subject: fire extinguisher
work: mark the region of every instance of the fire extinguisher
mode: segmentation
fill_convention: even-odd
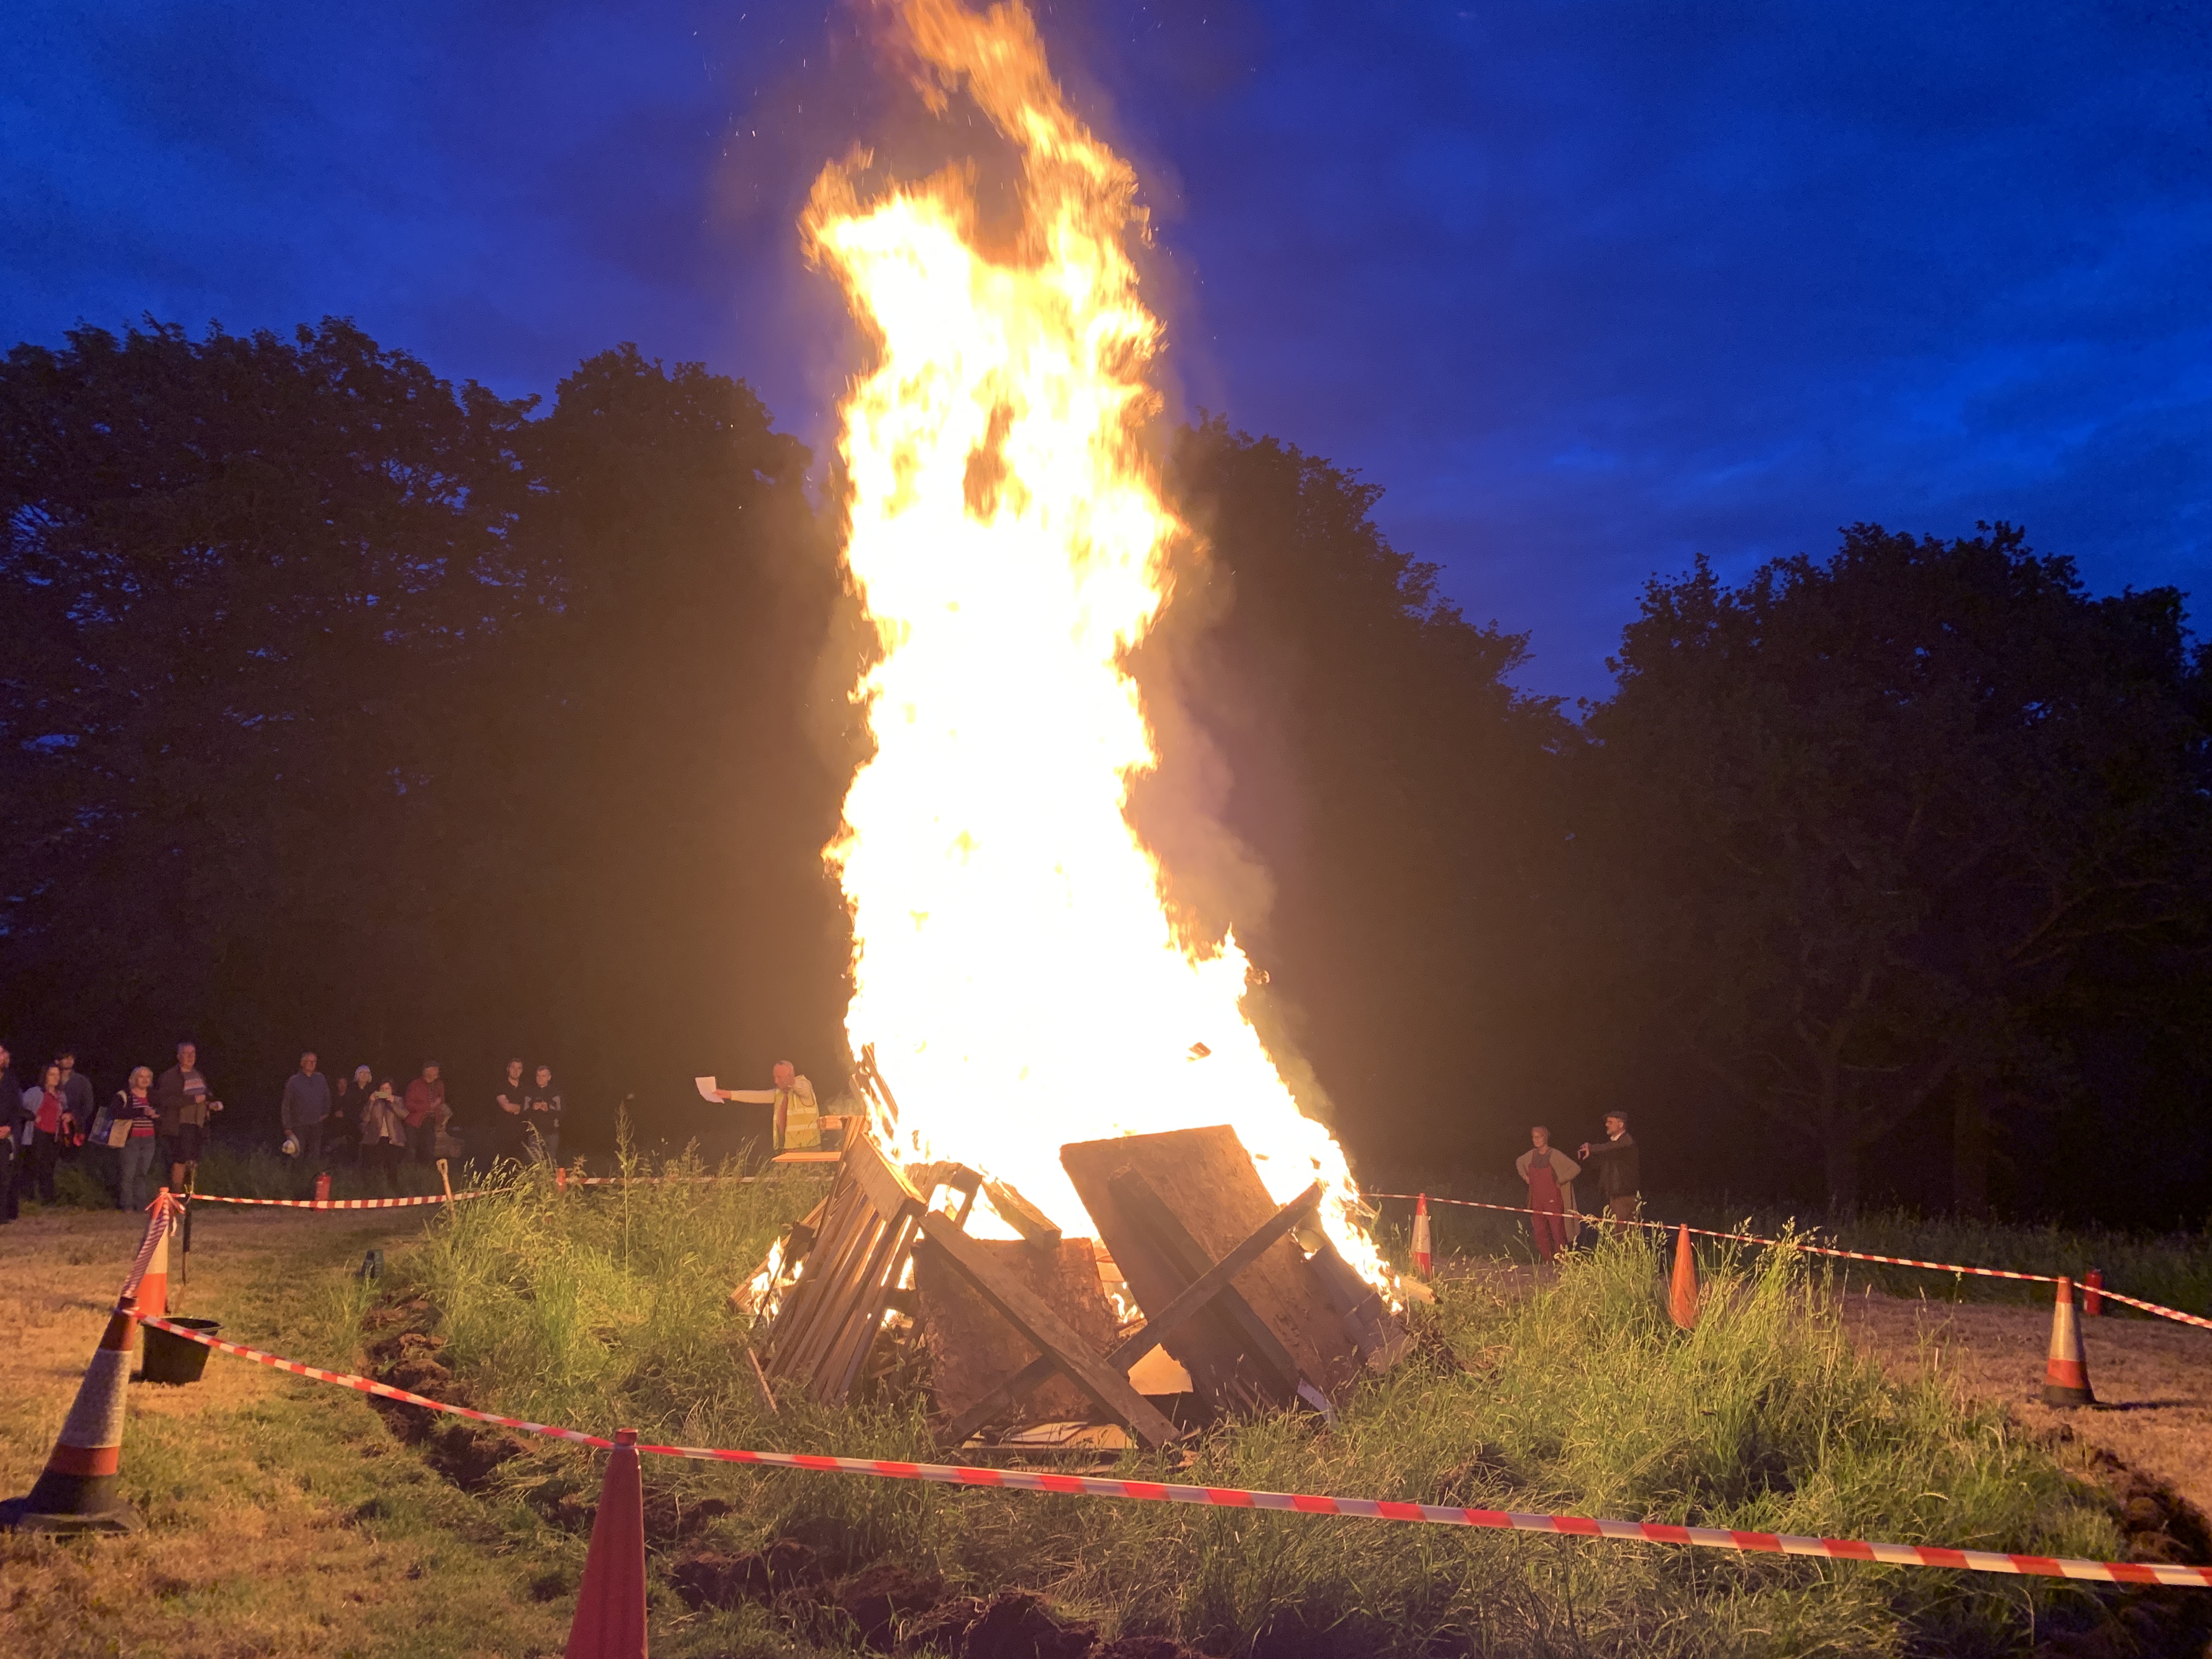
[[[330,1173],[326,1170],[319,1173],[315,1184],[314,1199],[318,1201],[326,1201],[330,1199],[331,1179]]]

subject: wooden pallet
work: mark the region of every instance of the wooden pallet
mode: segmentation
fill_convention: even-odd
[[[863,1135],[845,1147],[831,1194],[809,1222],[812,1224],[811,1241],[795,1235],[786,1248],[787,1259],[798,1262],[796,1279],[772,1308],[763,1310],[769,1329],[761,1358],[762,1371],[779,1395],[786,1396],[797,1386],[822,1405],[842,1404],[863,1374],[868,1354],[905,1267],[926,1205],[925,1196]]]

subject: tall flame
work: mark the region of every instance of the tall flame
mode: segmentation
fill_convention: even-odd
[[[1250,969],[1233,939],[1194,957],[1178,943],[1161,902],[1157,867],[1124,815],[1130,781],[1157,763],[1152,738],[1121,654],[1146,632],[1167,594],[1164,550],[1177,529],[1138,441],[1160,402],[1146,379],[1163,331],[1140,299],[1127,241],[1144,230],[1132,169],[1076,118],[1050,75],[1031,16],[1017,3],[975,15],[951,0],[902,0],[897,15],[938,111],[957,83],[1020,154],[1023,231],[1003,261],[979,250],[971,171],[957,169],[862,200],[851,165],[830,167],[817,183],[804,228],[879,344],[879,362],[842,404],[841,446],[851,488],[847,567],[878,634],[882,654],[857,687],[877,744],[847,795],[842,829],[824,855],[840,875],[853,918],[857,967],[847,1028],[855,1049],[872,1042],[900,1102],[899,1155],[959,1158],[1011,1183],[1073,1233],[1085,1213],[1057,1159],[1065,1141],[1225,1122],[1233,1125],[1279,1202],[1322,1180],[1325,1227],[1355,1267],[1378,1274],[1343,1154],[1323,1127],[1303,1115],[1241,1006]]]

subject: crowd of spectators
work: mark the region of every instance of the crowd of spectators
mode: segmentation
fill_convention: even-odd
[[[161,1182],[181,1191],[191,1183],[224,1106],[198,1067],[197,1046],[189,1040],[177,1045],[174,1064],[157,1076],[149,1065],[131,1067],[123,1087],[105,1101],[66,1048],[43,1066],[28,1067],[0,1042],[0,1223],[15,1220],[26,1197],[50,1206],[58,1200],[61,1170],[72,1164],[83,1170],[125,1209],[143,1208]],[[318,1054],[308,1050],[283,1085],[278,1101],[279,1151],[305,1179],[350,1164],[389,1186],[406,1164],[425,1166],[460,1152],[440,1064],[428,1060],[403,1085],[365,1063],[334,1077],[322,1071]],[[556,1161],[563,1102],[549,1065],[529,1068],[517,1058],[477,1126],[475,1152],[486,1158],[502,1155]],[[250,1136],[226,1137],[244,1148]]]

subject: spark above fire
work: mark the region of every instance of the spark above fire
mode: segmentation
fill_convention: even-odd
[[[1194,954],[1179,943],[1161,902],[1158,867],[1124,815],[1130,782],[1156,764],[1152,738],[1123,653],[1146,633],[1168,596],[1164,551],[1178,529],[1139,441],[1160,403],[1147,378],[1163,331],[1140,298],[1129,245],[1146,230],[1133,171],[1068,109],[1028,12],[1011,3],[977,15],[947,0],[905,0],[896,14],[934,109],[963,93],[1019,154],[1022,231],[1003,258],[980,249],[972,168],[863,193],[866,155],[824,170],[804,222],[811,252],[840,281],[878,357],[842,406],[841,447],[851,486],[845,562],[881,645],[856,690],[877,745],[848,791],[841,833],[825,851],[852,910],[856,975],[847,1027],[854,1049],[872,1042],[901,1102],[897,1157],[958,1158],[1009,1182],[1075,1231],[1084,1212],[1058,1161],[1063,1142],[1222,1122],[1233,1126],[1279,1202],[1322,1180],[1325,1228],[1354,1266],[1380,1279],[1344,1156],[1323,1127],[1303,1115],[1242,1006],[1250,969],[1233,937]]]

